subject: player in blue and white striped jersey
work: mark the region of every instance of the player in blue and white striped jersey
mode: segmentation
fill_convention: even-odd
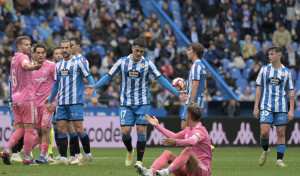
[[[283,156],[285,151],[285,136],[286,124],[294,118],[294,88],[292,76],[291,71],[287,68],[281,64],[281,60],[283,49],[279,46],[275,46],[268,49],[269,58],[270,64],[262,67],[258,75],[256,82],[257,86],[256,95],[256,99],[253,113],[255,118],[260,118],[260,127],[261,131],[260,138],[260,143],[264,151],[259,160],[259,165],[264,165],[267,157],[270,151],[269,148],[269,134],[271,126],[275,124],[277,132],[277,160],[276,167],[287,167],[282,161]],[[288,96],[290,105],[288,110]]]
[[[206,76],[206,71],[205,67],[201,61],[204,52],[204,48],[201,44],[197,43],[193,43],[189,45],[189,46],[186,53],[187,53],[188,59],[192,61],[193,63],[192,67],[191,67],[188,79],[187,86],[187,95],[189,96],[188,100],[186,100],[183,112],[181,117],[182,121],[181,122],[181,126],[182,130],[185,129],[186,125],[186,114],[187,106],[190,102],[194,102],[198,104],[201,108],[204,108],[204,91],[206,83],[205,84]]]
[[[125,163],[126,166],[130,166],[132,163],[133,150],[131,142],[131,134],[132,126],[137,125],[137,160],[136,165],[141,165],[146,143],[146,126],[148,123],[145,116],[150,113],[150,103],[148,85],[149,76],[152,75],[159,83],[182,100],[187,100],[187,95],[183,92],[179,92],[163,77],[151,60],[143,57],[146,46],[145,40],[141,38],[138,38],[133,41],[132,52],[129,56],[123,57],[118,60],[107,74],[98,81],[95,86],[87,86],[86,94],[91,94],[96,89],[104,85],[116,75],[121,75],[120,96],[121,105],[119,113],[120,117],[120,122],[122,133],[122,139],[128,151]]]
[[[95,85],[92,77],[87,66],[87,60],[82,57],[76,57],[75,59],[71,53],[71,49],[72,43],[68,40],[63,40],[60,44],[61,51],[64,59],[60,61],[56,64],[55,75],[54,77],[55,81],[53,85],[50,97],[48,102],[47,109],[52,111],[55,109],[52,104],[53,101],[58,91],[57,110],[58,139],[59,152],[61,156],[59,160],[50,164],[57,165],[57,164],[66,165],[67,163],[67,150],[68,144],[67,131],[67,127],[68,121],[72,121],[76,132],[79,134],[82,145],[85,152],[86,153],[83,159],[81,164],[87,164],[92,158],[90,151],[90,145],[89,138],[83,128],[83,119],[84,89],[84,83],[83,78],[87,79],[90,85]],[[97,100],[97,94],[94,92],[91,100],[93,105],[96,98]]]

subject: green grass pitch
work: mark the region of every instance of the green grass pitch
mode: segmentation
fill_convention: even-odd
[[[213,153],[212,170],[212,176],[292,176],[300,176],[300,152],[298,147],[287,147],[285,156],[284,157],[284,161],[288,166],[288,168],[276,168],[275,164],[276,160],[276,148],[272,147],[269,157],[265,166],[258,166],[258,158],[263,150],[259,147],[217,147]],[[13,163],[9,166],[5,165],[1,162],[0,165],[0,175],[12,175],[21,176],[25,175],[38,176],[61,176],[59,175],[80,176],[133,176],[139,174],[136,174],[133,166],[127,168],[124,163],[126,153],[125,149],[92,149],[92,153],[94,158],[90,164],[86,166],[51,166],[47,165],[31,166],[23,166],[19,163]],[[178,155],[183,148],[166,148],[146,148],[146,152],[143,160],[144,166],[149,167],[152,163],[163,151],[167,149],[174,152]],[[35,159],[38,155],[38,150],[34,148],[34,153]],[[56,155],[57,153],[57,149],[53,149]],[[136,158],[136,153],[134,158]]]

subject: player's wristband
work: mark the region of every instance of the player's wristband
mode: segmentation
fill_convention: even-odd
[[[178,97],[179,97],[180,93],[180,92],[175,89],[169,82],[170,81],[168,81],[162,76],[161,76],[157,78],[158,82],[164,87],[172,93]]]
[[[112,76],[108,74],[107,74],[101,78],[95,85],[94,88],[96,89],[101,87],[106,84],[106,83],[112,79]]]
[[[50,96],[48,103],[52,104],[53,101],[57,94],[58,90],[58,83],[56,79],[53,84]]]

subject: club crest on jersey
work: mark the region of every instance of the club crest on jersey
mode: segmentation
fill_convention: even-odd
[[[144,68],[145,64],[143,63],[141,63],[141,68]]]
[[[66,76],[70,75],[70,71],[69,70],[64,68],[64,70],[63,68],[60,72],[60,76]]]
[[[130,69],[127,73],[127,76],[131,79],[136,79],[140,77],[141,75],[139,71],[134,69],[131,70]]]
[[[75,64],[76,63],[72,61],[70,65],[70,66],[74,66]]]
[[[275,84],[279,85],[281,82],[282,81],[278,78],[274,76],[275,77],[270,77],[269,80],[270,85],[271,84]]]
[[[125,119],[122,119],[121,122],[122,125],[126,124],[125,123]]]

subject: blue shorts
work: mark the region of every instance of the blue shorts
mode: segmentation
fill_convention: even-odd
[[[57,107],[57,116],[56,120],[59,121],[59,120],[76,121],[80,121],[84,120],[84,110],[83,112],[84,106],[81,104],[77,104],[73,105],[61,105]]]
[[[144,105],[142,106],[131,106],[129,107],[121,106],[119,111],[120,121],[120,125],[123,126],[134,126],[134,124],[141,125],[146,125],[149,123],[146,119],[146,114],[150,115],[150,105]]]
[[[56,115],[57,114],[53,115],[52,120],[52,124],[56,124]]]
[[[260,123],[263,124],[265,123],[273,125],[274,124],[276,126],[284,125],[288,124],[288,120],[287,116],[288,114],[284,112],[272,112],[264,110],[260,110]]]
[[[187,105],[185,105],[183,111],[182,110],[181,120],[182,120],[186,121],[186,117]]]
[[[9,103],[9,110],[11,121],[12,126],[13,125],[14,119],[14,117],[12,105],[13,104]]]

